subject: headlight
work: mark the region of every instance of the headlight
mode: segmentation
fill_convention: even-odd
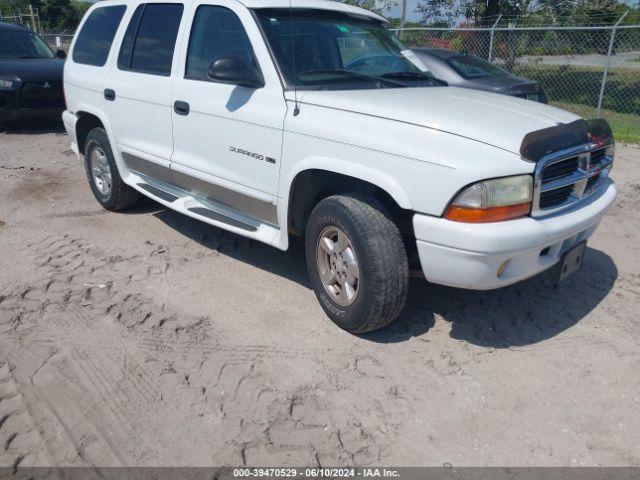
[[[533,190],[533,179],[531,175],[522,175],[489,180],[479,182],[466,188],[451,202],[444,215],[447,219],[460,222],[475,223],[482,223],[502,221],[528,215],[531,209]]]
[[[14,82],[19,82],[20,80],[19,78],[15,77],[13,78],[0,78],[0,88],[12,88],[14,84]]]

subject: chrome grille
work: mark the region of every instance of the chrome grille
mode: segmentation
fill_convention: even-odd
[[[588,179],[587,184],[585,191],[589,192],[596,184],[600,178],[597,176],[595,176]]]
[[[591,164],[595,164],[601,161],[605,158],[606,154],[606,150],[605,148],[601,148],[601,149],[593,151],[591,154]]]
[[[579,157],[575,156],[564,160],[559,161],[549,165],[544,170],[542,174],[542,181],[545,182],[556,179],[565,177],[571,174],[576,171],[579,167]]]
[[[534,201],[532,211],[532,216],[537,217],[547,215],[571,207],[596,192],[604,183],[604,179],[607,177],[613,161],[613,154],[608,151],[609,146],[587,144],[547,155],[538,162],[535,173]]]
[[[564,203],[567,201],[574,190],[574,185],[570,185],[562,187],[556,189],[545,192],[541,195],[540,200],[539,207],[542,209],[546,209],[555,207]]]

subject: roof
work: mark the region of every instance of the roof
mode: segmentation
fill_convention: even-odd
[[[30,31],[25,26],[6,23],[7,22],[0,22],[0,30],[4,30],[24,32],[25,30]]]
[[[336,11],[373,18],[379,21],[387,23],[386,19],[368,10],[334,1],[317,0],[240,0],[238,1],[250,9],[271,8],[302,8],[328,10]]]
[[[455,56],[459,56],[465,53],[452,50],[433,48],[412,48],[415,52],[428,54],[435,57],[442,59],[447,59]]]

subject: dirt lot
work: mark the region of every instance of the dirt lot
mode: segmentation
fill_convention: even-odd
[[[44,129],[0,133],[0,465],[346,465],[440,466],[531,465],[640,465],[640,242],[640,147],[619,145],[614,175],[622,193],[590,244],[585,268],[555,291],[542,276],[500,291],[477,293],[427,285],[422,280],[413,280],[410,305],[399,323],[383,332],[357,337],[341,332],[325,318],[308,284],[300,247],[287,254],[183,217],[149,201],[126,213],[107,213],[95,202],[64,134]]]

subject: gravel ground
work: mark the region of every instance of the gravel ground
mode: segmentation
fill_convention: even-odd
[[[637,314],[640,304],[640,147],[620,145],[614,173],[621,195],[589,245],[585,267],[555,291],[542,276],[499,291],[479,293],[434,286],[413,279],[409,305],[400,322],[385,331],[358,337],[340,331],[325,318],[308,284],[300,245],[285,253],[199,223],[149,201],[120,214],[104,212],[91,196],[83,171],[63,133],[45,129],[0,133],[0,465],[117,466],[297,465],[504,466],[640,465],[640,328]]]

